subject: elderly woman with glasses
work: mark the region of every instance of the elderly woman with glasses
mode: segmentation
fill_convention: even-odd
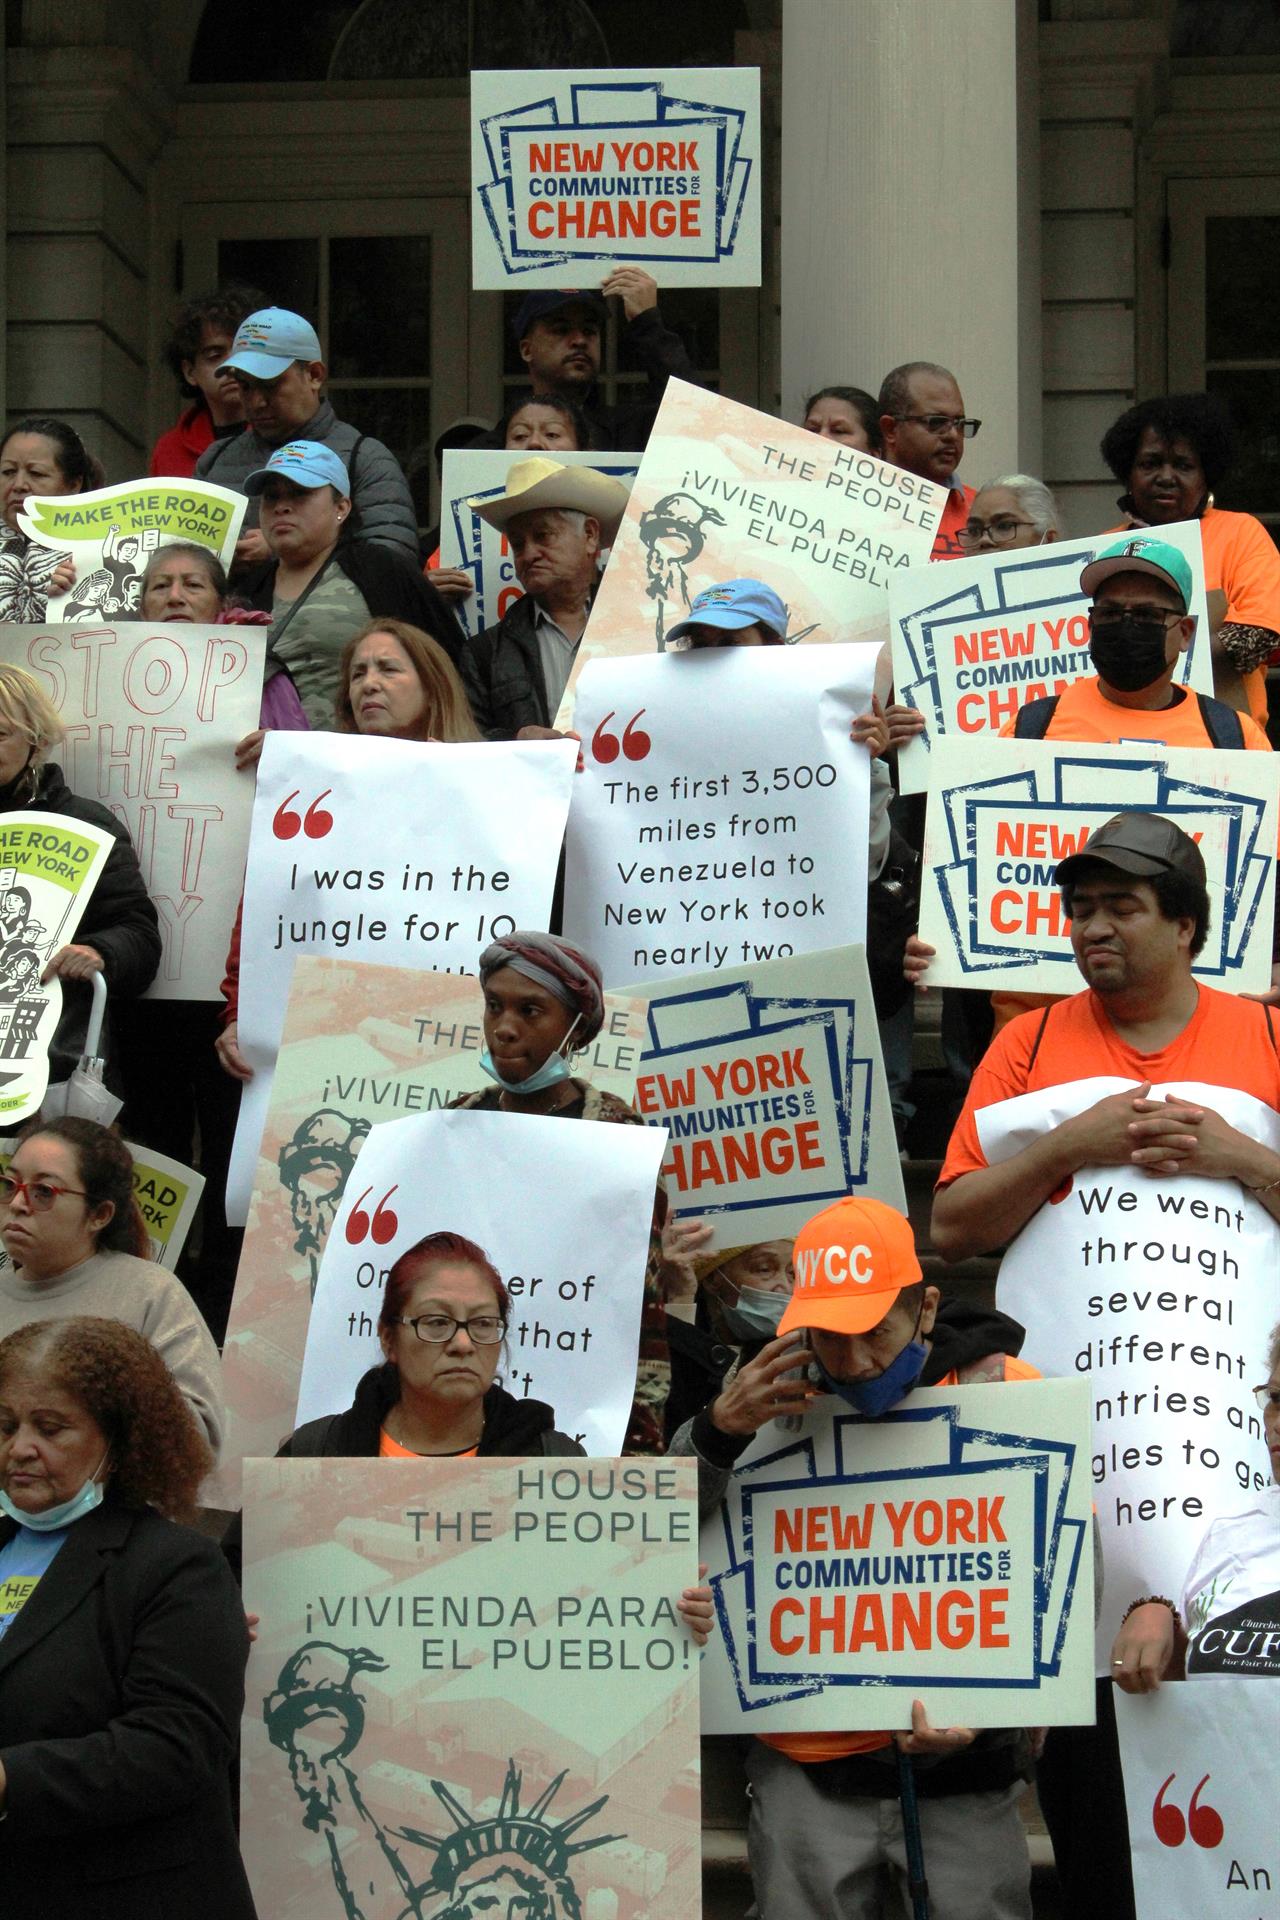
[[[1043,481],[1027,474],[1013,473],[986,481],[970,503],[968,521],[956,537],[965,554],[1002,552],[1052,543],[1061,536],[1061,520],[1055,497]]]
[[[163,1358],[209,1446],[217,1453],[224,1426],[219,1358],[213,1339],[187,1291],[169,1271],[149,1259],[150,1239],[133,1191],[133,1161],[126,1145],[112,1130],[86,1118],[66,1116],[30,1125],[0,1178],[0,1238],[12,1264],[0,1268],[0,1339],[28,1324],[88,1315],[121,1322],[145,1337]]]

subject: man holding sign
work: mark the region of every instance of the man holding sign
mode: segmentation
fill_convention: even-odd
[[[1096,1376],[1094,1480],[1107,1569],[1098,1644],[1104,1672],[1124,1603],[1170,1589],[1227,1486],[1228,1462],[1249,1419],[1247,1369],[1273,1318],[1280,1194],[1280,1062],[1270,1009],[1203,986],[1190,973],[1209,923],[1204,863],[1194,842],[1166,819],[1131,812],[1107,823],[1055,870],[1086,991],[1014,1020],[998,1034],[974,1077],[944,1163],[933,1213],[932,1242],[951,1261],[1012,1242],[1001,1266],[1000,1298],[1029,1326],[1047,1372]],[[1041,1793],[1072,1912],[1106,1886],[1106,1902],[1087,1908],[1096,1915],[1130,1913],[1128,1850],[1109,1684],[1099,1689],[1099,1728],[1050,1734]]]
[[[922,1763],[913,1769],[931,1902],[945,1920],[1030,1920],[1029,1863],[1017,1803],[1030,1770],[1028,1741],[1014,1730],[930,1726],[926,1701],[911,1702],[912,1732],[764,1732],[749,1745],[746,1768],[753,1789],[748,1848],[761,1913],[793,1920],[872,1911],[881,1873],[906,1874],[903,1831],[893,1804],[898,1791],[895,1745]],[[762,1428],[785,1415],[801,1415],[824,1390],[870,1422],[899,1404],[917,1385],[1036,1378],[1036,1370],[1002,1349],[1021,1345],[1021,1330],[1002,1316],[963,1310],[950,1328],[939,1323],[939,1291],[924,1283],[909,1224],[897,1211],[872,1198],[846,1198],[822,1210],[804,1225],[794,1245],[795,1290],[772,1339],[730,1377],[720,1395],[673,1440],[671,1452],[692,1451],[700,1458],[700,1504],[704,1512],[721,1498],[733,1466]],[[773,1609],[769,1640],[775,1659],[787,1648],[818,1642],[834,1666],[851,1657],[874,1662],[879,1641],[870,1632],[861,1655],[833,1651],[831,1630],[846,1597],[824,1591],[789,1597]],[[849,1602],[859,1620],[883,1599],[864,1590]],[[843,1503],[829,1509],[838,1523],[853,1512]],[[886,1719],[899,1708],[891,1694],[884,1697]],[[857,1473],[857,1447],[850,1447],[848,1472]],[[867,1428],[867,1445],[875,1448],[881,1429]]]

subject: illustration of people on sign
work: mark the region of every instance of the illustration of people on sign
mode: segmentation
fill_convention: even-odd
[[[149,555],[160,543],[160,531],[151,528],[139,535],[122,534],[119,528],[111,527],[103,544],[101,563],[76,584],[68,596],[65,618],[71,620],[116,618],[132,616],[139,612],[143,577]]]
[[[12,885],[3,891],[0,903],[0,955],[15,942],[38,946],[44,937],[44,928],[31,918],[31,896],[28,889],[19,885]]]
[[[431,1789],[454,1826],[440,1838],[416,1829],[384,1826],[370,1811],[348,1760],[365,1730],[365,1707],[355,1683],[360,1674],[385,1671],[388,1663],[371,1650],[309,1640],[283,1664],[276,1688],[262,1704],[270,1742],[286,1754],[305,1829],[324,1834],[339,1908],[348,1920],[394,1915],[396,1920],[488,1920],[492,1916],[527,1916],[529,1920],[581,1920],[583,1906],[569,1870],[573,1856],[622,1838],[611,1833],[580,1841],[572,1837],[608,1803],[605,1794],[557,1823],[547,1813],[566,1776],[560,1773],[527,1808],[521,1809],[522,1775],[509,1758],[498,1811],[488,1818],[471,1816],[443,1781],[431,1780]],[[399,1841],[435,1852],[428,1877],[418,1881],[402,1856]]]
[[[705,528],[726,525],[724,517],[689,493],[668,494],[641,516],[638,532],[646,550],[646,596],[656,602],[655,635],[658,652],[665,651],[668,601],[675,605],[677,619],[690,607],[689,570],[701,555],[707,538]]]
[[[296,1232],[294,1251],[307,1256],[310,1292],[314,1299],[323,1248],[355,1159],[370,1130],[369,1121],[348,1118],[335,1109],[321,1109],[307,1116],[296,1129],[292,1139],[281,1148],[278,1156],[281,1184],[290,1192],[292,1222]]]

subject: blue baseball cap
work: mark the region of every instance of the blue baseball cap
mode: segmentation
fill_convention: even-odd
[[[512,322],[512,334],[517,342],[522,341],[537,322],[565,309],[574,306],[588,309],[602,327],[608,310],[602,296],[594,290],[548,290],[530,293],[521,303]]]
[[[345,497],[349,497],[351,490],[348,470],[337,454],[323,443],[303,439],[290,442],[274,451],[264,467],[252,471],[243,482],[243,492],[250,497],[261,494],[269,476],[278,475],[303,488],[315,488],[326,485],[334,487]]]
[[[314,328],[300,314],[274,307],[256,311],[245,318],[237,329],[230,354],[220,367],[220,373],[240,371],[260,381],[277,380],[295,361],[314,362],[323,361],[321,346]]]
[[[739,630],[758,623],[773,631],[781,641],[785,638],[788,621],[788,609],[774,590],[756,578],[738,578],[711,586],[698,593],[691,604],[689,614],[668,632],[668,645],[688,638],[690,628],[708,626],[728,630]]]
[[[1084,568],[1080,576],[1080,589],[1092,598],[1105,580],[1119,574],[1136,572],[1149,574],[1173,587],[1181,599],[1184,612],[1189,608],[1193,587],[1191,567],[1182,551],[1168,542],[1140,533],[1133,533],[1100,551]]]

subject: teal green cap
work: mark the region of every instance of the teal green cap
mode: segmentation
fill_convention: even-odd
[[[1170,543],[1141,532],[1133,532],[1101,550],[1084,568],[1080,577],[1080,589],[1092,599],[1105,580],[1117,574],[1136,572],[1148,573],[1172,586],[1181,598],[1184,613],[1189,609],[1193,584],[1191,568],[1183,552]]]

